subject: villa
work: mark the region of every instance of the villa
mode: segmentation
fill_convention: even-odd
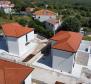
[[[61,31],[59,32],[51,38],[52,46],[51,52],[52,56],[52,66],[53,68],[61,71],[62,72],[66,72],[71,74],[77,77],[78,75],[78,78],[81,74],[81,71],[83,68],[84,67],[91,70],[91,54],[90,56],[91,50],[91,43],[88,41],[82,40],[82,36],[83,37],[80,33],[78,33],[67,31]]]
[[[5,13],[7,13],[5,14],[11,13],[12,9],[13,7],[14,9],[14,4],[10,3],[12,2],[10,1],[1,0],[0,3],[0,9],[2,9],[3,8]]]
[[[40,9],[42,10],[39,10],[33,13],[34,20],[35,19],[36,19],[40,21],[41,22],[43,22],[51,18],[56,19],[56,13],[53,12],[49,10],[45,9]]]
[[[0,49],[2,50],[6,50],[4,51],[8,53],[7,54],[11,55],[11,57],[14,57],[12,58],[10,59],[12,59],[15,57],[17,57],[17,59],[22,59],[22,61],[26,61],[30,60],[33,56],[37,55],[38,53],[42,51],[43,48],[47,45],[48,41],[48,40],[36,34],[34,34],[34,29],[32,28],[24,27],[17,23],[5,23],[7,24],[2,24],[1,27],[2,33],[0,43],[1,44]],[[6,41],[6,45],[5,43]]]
[[[8,23],[10,24],[6,23],[8,24],[3,24],[2,27],[4,35],[7,41],[8,48],[8,52],[17,56],[22,56],[25,52],[26,54],[27,49],[28,51],[30,47],[31,49],[32,45],[31,47],[27,46],[29,41],[33,39],[34,39],[34,32],[32,28],[30,28],[24,27],[20,25],[17,23]]]
[[[29,67],[19,64],[18,64],[11,62],[3,60],[0,59],[0,84],[32,84],[31,73],[32,75],[33,68]]]

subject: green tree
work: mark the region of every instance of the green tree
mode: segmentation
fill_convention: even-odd
[[[80,14],[76,14],[75,17],[81,21],[82,17]]]
[[[77,18],[73,17],[69,17],[65,19],[62,24],[61,27],[62,30],[71,31],[75,32],[79,32],[80,30],[81,25],[79,20]]]
[[[28,23],[28,21],[24,19],[18,19],[17,22],[23,26],[26,26]]]
[[[31,0],[11,0],[11,2],[15,4],[15,7],[18,12],[22,9],[25,9],[26,7],[31,6]]]
[[[7,16],[2,8],[1,10],[0,8],[0,17],[2,17],[6,19],[7,17]]]
[[[91,27],[91,18],[89,18],[88,23],[88,27]]]
[[[34,28],[34,31],[39,34],[47,38],[50,38],[53,34],[54,33],[50,31],[44,27],[43,23],[42,23],[37,20],[35,20],[31,19],[29,22],[28,26]]]

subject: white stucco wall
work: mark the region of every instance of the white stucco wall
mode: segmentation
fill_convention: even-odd
[[[61,22],[59,21],[60,22],[54,25],[54,27],[56,31],[59,27],[60,25],[61,27],[62,21]]]
[[[55,32],[58,28],[60,24],[58,23],[54,25],[55,30],[54,28]]]
[[[36,44],[32,43],[30,41],[33,39],[34,39],[34,31],[31,32],[27,34],[28,41],[27,42],[26,41],[26,35],[24,35],[18,38],[12,37],[7,37],[7,42],[9,50],[9,54],[10,53],[21,57],[23,55],[27,52],[28,52],[29,49],[31,53],[32,51],[35,46],[35,45]],[[29,43],[28,45],[24,45],[28,42],[29,42],[31,43]]]
[[[26,83],[24,84],[32,84],[31,77],[31,73],[30,73],[27,78],[26,78],[24,82]]]
[[[56,19],[56,16],[35,16],[35,19],[37,19],[41,22],[43,22],[49,19],[50,18]],[[40,18],[39,19],[39,17],[40,17]]]
[[[8,37],[6,37],[6,39],[8,46],[8,52],[15,55],[18,55],[19,53],[18,40],[18,38]]]
[[[26,42],[26,35],[22,36],[19,38],[18,39],[19,52],[19,56],[20,56],[27,52],[27,47],[25,46]]]
[[[74,61],[74,54],[70,52],[63,51],[55,49],[52,49],[52,66],[55,70],[56,69],[67,72],[71,72],[72,70],[73,65]]]
[[[28,38],[28,41],[32,41],[30,40],[34,39],[34,31],[31,32],[27,34]]]
[[[25,45],[26,43],[31,41],[33,38],[34,40],[34,31],[31,32],[27,34],[28,41],[26,42],[26,35],[23,36],[18,39],[19,49],[19,56],[21,56],[27,52],[29,51],[27,50],[31,50],[32,51],[34,45],[31,43],[30,43],[27,45]]]

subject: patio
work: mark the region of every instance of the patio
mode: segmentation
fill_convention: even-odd
[[[76,63],[82,65],[87,66],[88,65],[89,53],[84,52],[80,51],[78,51],[76,57]]]

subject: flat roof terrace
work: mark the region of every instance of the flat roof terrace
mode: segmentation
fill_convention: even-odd
[[[23,62],[28,62],[30,60],[36,55],[40,52],[41,52],[42,49],[46,47],[49,42],[46,38],[43,37],[36,34],[35,33],[35,38],[29,42],[27,46],[30,47],[28,51],[23,55],[21,56],[17,56],[9,53],[5,50],[7,48],[8,47],[4,45],[4,41],[5,43],[6,41],[1,35],[0,40],[1,38],[0,43],[1,41],[3,45],[0,47],[4,46],[3,47],[5,48],[3,51],[2,47],[0,50],[0,58],[8,60],[16,61]],[[33,47],[31,47],[32,44]]]
[[[25,56],[24,60],[21,61],[24,62],[28,62],[29,60],[40,52],[41,52],[42,49],[46,47],[49,42],[47,39],[43,38],[40,38],[38,37],[30,41],[30,45],[33,44],[35,46],[33,47],[31,53],[29,50],[26,54],[22,55]],[[31,49],[30,48],[30,50],[31,50]]]
[[[88,64],[89,57],[89,53],[78,51],[76,57],[76,63],[82,65],[87,66]]]

